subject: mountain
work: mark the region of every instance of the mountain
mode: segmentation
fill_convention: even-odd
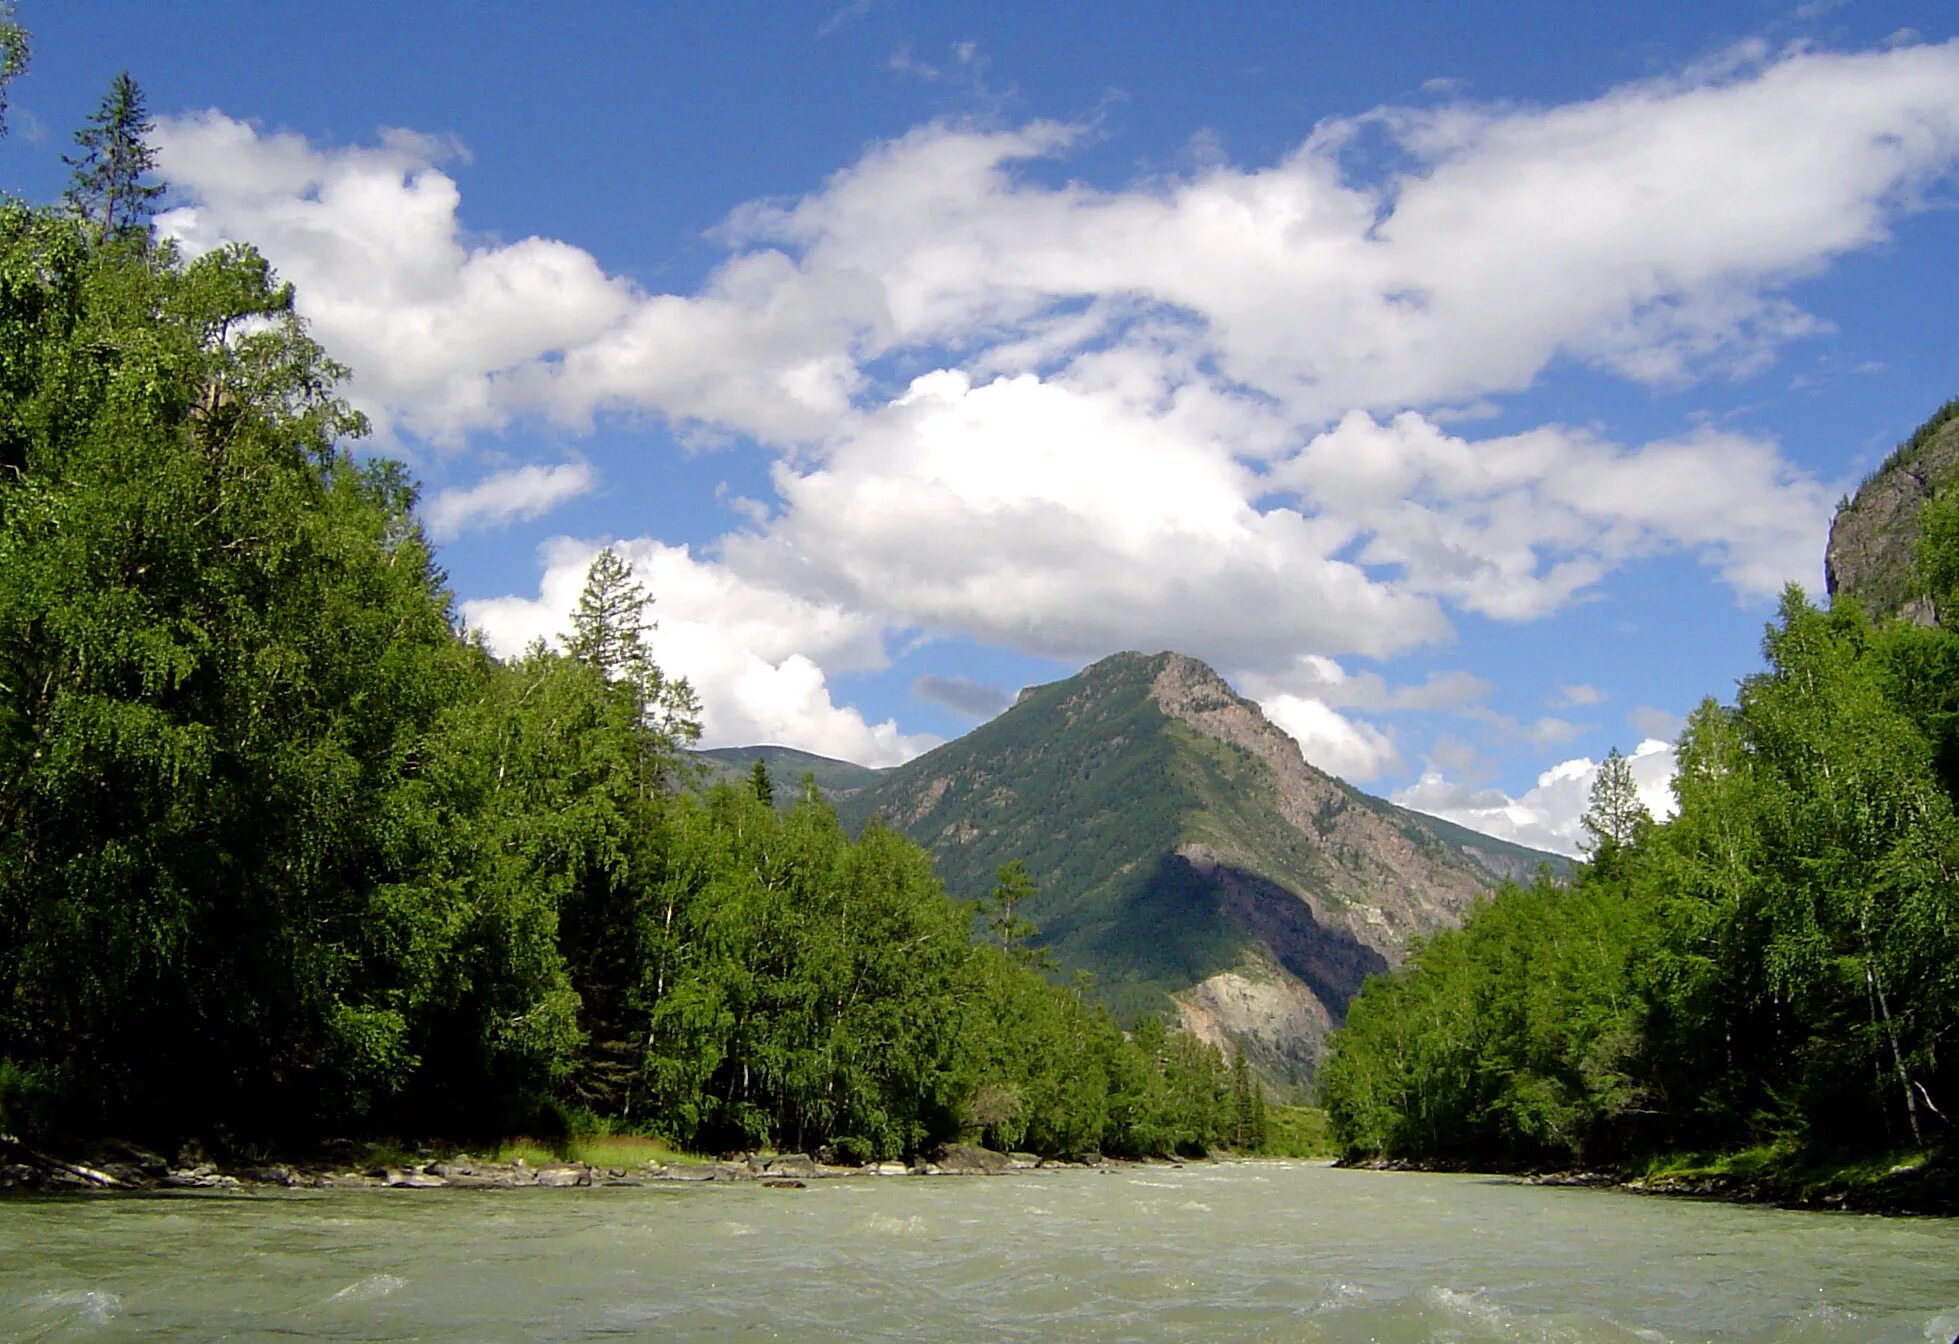
[[[1838,509],[1831,526],[1825,557],[1826,589],[1831,596],[1850,594],[1874,615],[1900,614],[1923,625],[1935,623],[1929,599],[1909,593],[1909,578],[1920,534],[1919,511],[1938,489],[1959,483],[1959,398],[1946,403],[1895,450]]]
[[[704,784],[711,785],[722,780],[743,781],[750,776],[754,760],[762,758],[775,786],[778,801],[785,804],[797,797],[797,787],[805,774],[813,776],[819,789],[835,801],[878,781],[880,770],[783,746],[756,746],[702,749],[689,754],[705,767]]]
[[[1025,909],[1065,971],[1092,971],[1095,992],[1122,1016],[1168,1007],[1204,1038],[1239,1045],[1267,1077],[1291,1087],[1309,1082],[1325,1039],[1366,975],[1399,962],[1410,938],[1455,923],[1466,904],[1519,869],[1559,860],[1406,811],[1328,776],[1304,761],[1295,743],[1203,663],[1181,655],[1129,653],[1106,658],[1067,680],[1027,689],[1013,707],[969,734],[836,797],[838,811],[853,828],[875,815],[935,852],[940,874],[957,897],[984,896],[1003,862],[1022,858],[1042,891]]]

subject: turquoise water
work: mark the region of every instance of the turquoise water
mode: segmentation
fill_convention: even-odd
[[[729,1340],[1462,1341],[1810,1342],[1948,1344],[1959,1331],[1959,1222],[1802,1213],[1519,1185],[1475,1177],[1339,1171],[1311,1164],[1260,1163],[989,1178],[898,1178],[813,1182],[804,1191],[689,1185],[627,1190],[349,1191],[227,1197],[93,1197],[0,1202],[0,1340]]]

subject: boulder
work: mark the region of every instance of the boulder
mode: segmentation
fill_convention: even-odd
[[[558,1188],[591,1185],[590,1169],[581,1164],[555,1164],[537,1169],[535,1183],[540,1186]]]
[[[935,1164],[941,1173],[964,1175],[991,1175],[1002,1174],[1013,1169],[1012,1160],[1005,1154],[970,1144],[953,1143],[944,1145],[935,1156]]]
[[[795,1178],[806,1178],[818,1175],[817,1165],[809,1156],[802,1154],[785,1154],[769,1159],[763,1169],[768,1175]]]
[[[441,1188],[447,1185],[447,1181],[444,1177],[421,1171],[410,1170],[392,1173],[388,1183],[393,1188]]]

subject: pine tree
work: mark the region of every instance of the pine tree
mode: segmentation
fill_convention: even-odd
[[[148,119],[141,90],[126,70],[116,76],[98,109],[74,139],[83,152],[63,160],[74,170],[65,199],[71,211],[88,223],[99,240],[149,237],[152,217],[166,187],[145,180],[155,169],[155,149],[146,141],[155,124]]]
[[[998,939],[1003,950],[1016,963],[1026,965],[1040,959],[1038,954],[1025,945],[1038,931],[1036,926],[1019,913],[1020,908],[1037,894],[1037,888],[1023,861],[1015,859],[999,867],[994,886],[982,906],[989,928]]]
[[[568,654],[596,668],[610,682],[625,685],[636,699],[639,719],[653,733],[660,756],[672,756],[681,745],[699,740],[701,703],[685,678],[669,678],[653,660],[648,637],[656,627],[647,612],[653,600],[634,576],[631,565],[609,547],[602,550],[589,567],[585,586],[572,617],[572,630],[563,640]],[[676,762],[664,759],[657,768],[660,774],[669,774]]]
[[[774,800],[773,783],[765,761],[758,756],[753,763],[750,774],[750,784],[756,798],[766,806],[773,806]]]
[[[1620,851],[1633,844],[1652,823],[1651,816],[1639,798],[1636,782],[1627,759],[1614,747],[1602,763],[1591,789],[1588,809],[1580,821],[1587,837],[1584,847],[1596,863],[1608,863]]]

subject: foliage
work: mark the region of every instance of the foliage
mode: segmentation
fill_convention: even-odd
[[[1532,1163],[1623,1163],[1639,1154],[1774,1145],[1793,1152],[1866,1153],[1949,1143],[1955,1099],[1952,1041],[1959,1026],[1959,823],[1954,814],[1959,635],[1900,623],[1873,625],[1852,600],[1819,611],[1792,588],[1764,642],[1766,669],[1746,680],[1734,707],[1704,702],[1681,737],[1674,818],[1621,832],[1602,818],[1593,864],[1568,888],[1545,881],[1505,890],[1414,953],[1399,974],[1372,982],[1354,1003],[1322,1078],[1334,1132],[1349,1153],[1429,1160]],[[1920,562],[1934,574],[1953,562],[1950,533],[1931,526]]]
[[[74,136],[81,153],[63,158],[73,171],[66,198],[70,210],[87,224],[98,240],[147,241],[150,230],[150,220],[165,189],[160,183],[147,180],[155,171],[155,152],[146,139],[154,127],[147,115],[141,90],[127,71],[119,72],[87,125]]]
[[[7,86],[26,71],[29,58],[29,36],[14,18],[14,4],[9,0],[0,0],[0,134],[5,134],[5,119]]]
[[[921,848],[875,824],[853,841],[807,777],[800,802],[778,811],[767,764],[700,795],[683,795],[699,703],[650,656],[649,596],[616,552],[599,554],[559,650],[540,644],[505,662],[460,635],[401,467],[349,453],[365,424],[333,391],[342,372],[305,334],[289,290],[250,247],[229,246],[190,260],[148,238],[141,96],[125,77],[85,134],[69,211],[0,207],[0,1125],[291,1140],[333,1131],[656,1135],[699,1148],[778,1146],[892,1157],[980,1128],[1043,1152],[1200,1150],[1220,1141],[1229,1107],[1216,1051],[1160,1029],[1133,1043],[1082,994],[971,938],[971,910],[949,899]]]

